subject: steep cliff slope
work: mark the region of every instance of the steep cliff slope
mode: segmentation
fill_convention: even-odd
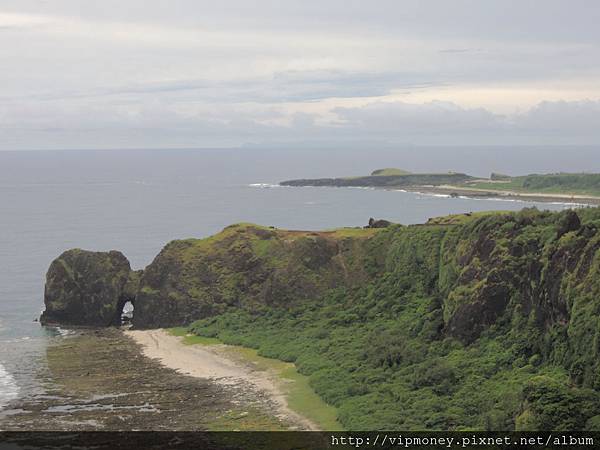
[[[362,258],[362,242],[377,230],[352,229],[327,232],[307,232],[285,231],[247,224],[229,226],[220,233],[207,239],[191,239],[175,241],[168,244],[144,271],[136,301],[136,309],[133,322],[135,327],[146,328],[181,325],[197,319],[222,313],[229,309],[245,308],[253,310],[271,306],[289,306],[321,295],[328,290],[338,286],[359,284],[366,276]]]
[[[362,241],[360,249],[365,277],[361,283],[344,284],[301,302],[283,304],[261,309],[243,308],[194,323],[190,329],[199,335],[217,336],[226,342],[259,348],[261,354],[295,362],[301,371],[310,376],[313,387],[323,398],[339,408],[341,422],[350,429],[597,429],[600,425],[600,231],[600,210],[588,209],[576,212],[551,213],[526,210],[519,213],[503,213],[432,219],[428,225],[405,227],[393,226]]]

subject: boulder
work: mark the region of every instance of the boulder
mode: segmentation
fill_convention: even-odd
[[[103,327],[121,324],[121,314],[124,304],[128,301],[134,301],[140,273],[131,271],[129,260],[119,251],[95,252],[78,249],[71,249],[62,254],[52,262],[47,272],[44,298],[45,310],[40,318],[41,324],[57,324],[83,326],[96,326]]]
[[[382,219],[376,220],[372,218],[370,218],[368,224],[365,228],[385,228],[391,225],[393,223],[392,222]]]

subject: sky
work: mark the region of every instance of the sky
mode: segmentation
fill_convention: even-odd
[[[298,145],[358,145],[364,143],[432,145],[599,145],[600,139],[600,2],[593,0],[376,0],[368,1],[344,0],[106,0],[95,2],[75,0],[0,0],[0,150],[41,149],[222,147]]]

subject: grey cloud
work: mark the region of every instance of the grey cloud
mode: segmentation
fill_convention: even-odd
[[[72,99],[91,99],[104,97],[142,95],[155,96],[164,95],[168,96],[181,94],[188,100],[216,101],[241,103],[246,102],[271,103],[313,101],[337,97],[352,98],[385,96],[397,88],[416,90],[436,86],[443,86],[444,82],[419,80],[418,73],[357,73],[339,71],[299,71],[277,72],[268,78],[252,78],[227,81],[201,80],[181,80],[165,82],[147,82],[116,87],[98,88],[92,90],[48,92],[18,97],[8,95],[0,98],[5,101],[34,100],[46,101]]]
[[[214,111],[187,116],[160,105],[148,105],[134,114],[124,113],[116,115],[110,110],[106,111],[99,109],[93,111],[71,110],[49,121],[43,111],[36,117],[18,118],[11,123],[0,117],[0,140],[22,148],[47,147],[49,142],[53,148],[71,147],[82,148],[76,144],[87,135],[92,137],[84,147],[95,148],[104,146],[127,147],[184,147],[238,146],[248,142],[345,142],[372,141],[446,145],[484,144],[600,144],[600,102],[584,102],[544,102],[524,113],[506,116],[495,114],[482,108],[467,109],[449,102],[431,102],[423,104],[411,104],[400,102],[376,102],[359,108],[336,108],[332,111],[339,117],[338,123],[322,124],[318,115],[305,113],[294,113],[288,125],[269,123],[268,119],[280,119],[281,115],[278,111],[267,112],[257,115],[251,112]]]
[[[175,3],[166,1],[128,0],[125,8],[121,0],[105,0],[101,2],[87,2],[84,8],[79,0],[55,0],[49,3],[37,0],[3,0],[3,9],[43,14],[57,13],[75,15],[90,19],[111,20],[141,20],[153,22],[168,22],[180,25],[213,25],[219,27],[230,24],[240,27],[307,30],[328,29],[393,34],[417,34],[447,38],[451,37],[482,38],[491,40],[562,41],[583,41],[598,43],[600,32],[597,25],[600,21],[600,4],[594,0],[507,0],[495,1],[465,0],[376,0],[369,2],[361,0],[288,0],[284,2],[273,0],[222,0],[218,2],[206,0],[179,0]]]
[[[436,101],[423,104],[414,104],[399,102],[380,102],[357,108],[337,108],[333,110],[346,125],[367,133],[396,133],[400,135],[438,134],[451,135],[462,134],[470,132],[494,131],[502,128],[504,120],[503,116],[494,114],[482,108],[470,109],[465,109],[453,103]]]
[[[544,101],[528,111],[513,118],[515,129],[521,132],[531,134],[543,133],[555,136],[562,136],[565,132],[583,139],[593,139],[600,140],[600,101],[588,101],[569,102],[565,101],[552,102]]]
[[[320,139],[379,139],[460,144],[466,142],[600,142],[597,129],[600,86],[600,2],[589,0],[499,0],[483,2],[476,0],[382,0],[371,2],[360,0],[278,0],[168,1],[142,0],[87,2],[76,0],[3,0],[0,12],[2,35],[0,42],[0,149],[41,147],[163,146],[176,145],[238,145],[251,140]],[[391,93],[454,88],[456,92],[480,89],[547,91],[549,87],[566,86],[565,92],[581,92],[565,98],[591,98],[582,102],[543,102],[523,113],[502,116],[493,108],[471,108],[444,102],[414,104],[391,101]],[[362,107],[345,107],[372,98],[381,100]]]

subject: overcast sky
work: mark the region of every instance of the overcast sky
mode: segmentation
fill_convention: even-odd
[[[222,146],[370,142],[431,144],[600,144],[600,2],[596,0],[411,0],[369,1],[337,0],[229,0],[209,1],[187,0],[0,0],[0,150],[17,149],[74,148],[214,147]]]

